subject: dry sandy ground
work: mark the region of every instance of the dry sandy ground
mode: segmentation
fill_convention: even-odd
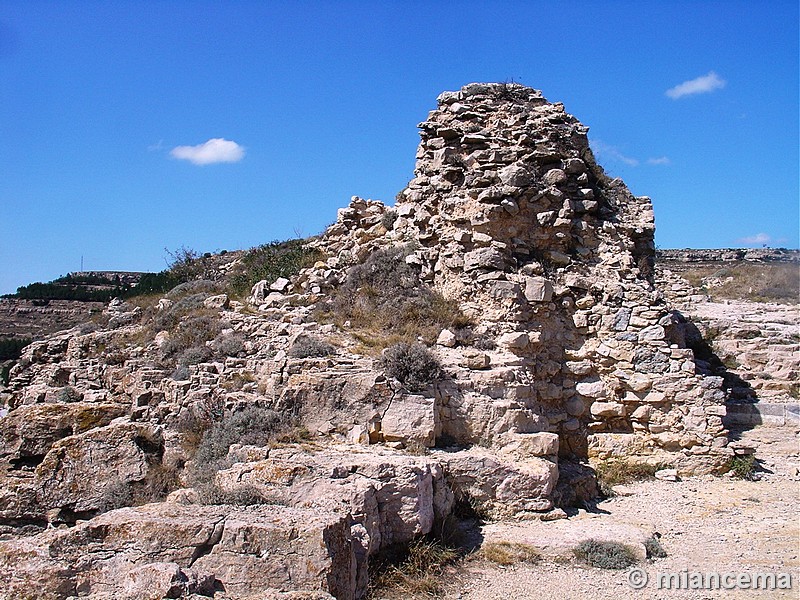
[[[549,599],[627,599],[800,598],[800,532],[798,526],[798,500],[800,489],[800,438],[796,429],[759,427],[742,433],[742,439],[759,443],[758,457],[766,471],[760,481],[746,481],[722,477],[697,477],[674,482],[652,480],[627,486],[632,495],[612,498],[601,503],[598,508],[608,514],[591,515],[584,512],[570,519],[548,523],[494,524],[484,528],[485,542],[505,540],[544,546],[545,559],[536,565],[520,564],[504,568],[475,556],[467,560],[453,577],[453,583],[445,597],[450,599],[479,600],[544,598]],[[632,589],[627,580],[628,571],[612,571],[580,566],[556,557],[569,554],[560,548],[594,532],[606,532],[609,538],[634,541],[656,530],[669,557],[639,564],[649,577],[649,584],[641,590]],[[793,589],[789,590],[690,590],[658,589],[658,573],[679,573],[683,570],[706,573],[791,573]]]

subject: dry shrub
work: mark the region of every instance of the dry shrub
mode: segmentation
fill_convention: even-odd
[[[265,446],[282,434],[290,432],[298,424],[294,414],[257,407],[250,407],[240,411],[226,414],[206,428],[202,434],[193,456],[193,470],[190,476],[195,484],[207,483],[212,480],[216,472],[229,466],[227,456],[230,447],[233,443],[260,446]]]
[[[627,459],[610,459],[597,465],[595,469],[599,486],[602,493],[607,497],[614,496],[613,487],[617,485],[626,484],[631,482],[653,478],[656,471],[667,468],[667,465],[655,464],[655,465]]]
[[[319,338],[307,335],[302,335],[295,340],[288,352],[288,355],[293,358],[301,358],[324,357],[335,353],[335,348],[327,342]]]
[[[539,561],[541,557],[537,550],[533,547],[527,544],[507,542],[494,542],[486,544],[481,548],[481,553],[483,557],[490,561],[504,566],[508,566],[524,562],[527,563],[534,563]]]
[[[413,249],[407,245],[377,250],[363,263],[350,268],[346,280],[327,303],[320,305],[316,312],[316,319],[325,322],[333,322],[343,328],[347,321],[354,336],[368,348],[380,350],[392,344],[401,342],[412,343],[421,338],[432,344],[442,329],[464,327],[470,320],[460,311],[457,302],[447,300],[420,280],[418,267],[404,261]]]
[[[630,547],[622,543],[610,541],[601,541],[591,539],[581,542],[573,551],[574,555],[579,561],[598,568],[607,569],[624,569],[636,563],[637,561],[634,550]]]
[[[412,344],[400,343],[389,347],[385,350],[380,363],[389,377],[396,379],[411,391],[420,391],[441,377],[442,373],[441,365],[433,354],[424,345],[417,343]]]
[[[456,562],[460,557],[459,551],[446,546],[439,541],[426,538],[417,538],[406,546],[400,545],[387,548],[371,559],[369,567],[370,577],[368,598],[381,598],[387,593],[399,593],[406,597],[421,594],[432,596],[440,595],[444,587],[444,571],[447,566]]]

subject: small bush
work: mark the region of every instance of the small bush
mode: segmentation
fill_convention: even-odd
[[[173,372],[171,376],[172,379],[178,381],[185,381],[190,379],[190,370],[186,364],[179,364]]]
[[[323,357],[331,355],[335,352],[335,348],[330,344],[318,338],[304,335],[298,337],[290,348],[288,353],[290,357],[295,358]]]
[[[530,563],[534,563],[539,561],[541,557],[535,548],[527,544],[506,542],[486,543],[481,550],[482,555],[489,561],[505,566],[509,566],[523,562]]]
[[[193,346],[183,351],[178,358],[178,365],[193,365],[209,361],[213,355],[212,351],[207,346],[203,345],[201,346]]]
[[[636,563],[637,561],[636,556],[632,548],[624,544],[617,542],[590,539],[580,543],[573,551],[577,559],[582,562],[598,568],[607,569],[624,569]]]
[[[318,306],[315,317],[322,322],[333,322],[343,328],[347,325],[357,339],[369,347],[382,349],[399,342],[411,343],[421,338],[432,344],[442,329],[447,328],[453,330],[468,324],[468,320],[460,310],[457,302],[448,300],[424,284],[420,279],[418,266],[407,263],[405,259],[412,251],[412,245],[382,248],[372,253],[364,263],[351,267],[345,281],[328,302]]]
[[[442,373],[441,365],[432,353],[424,345],[417,343],[413,344],[399,343],[386,349],[381,360],[381,364],[389,377],[396,379],[411,391],[419,391],[428,385],[441,377]]]
[[[212,353],[204,344],[208,341],[212,340],[219,334],[222,324],[216,315],[209,315],[203,312],[184,318],[175,328],[166,342],[162,345],[161,350],[165,358],[172,359],[182,355],[186,351],[199,347],[206,348],[202,350],[195,350],[193,355],[186,358],[199,357],[201,353],[208,356],[202,360],[208,360]],[[186,362],[185,364],[195,364]]]
[[[739,455],[735,456],[731,459],[729,464],[730,470],[734,477],[744,480],[753,481],[757,480],[757,464],[755,456],[751,454],[746,455]]]
[[[221,291],[221,286],[216,282],[209,280],[196,280],[192,281],[186,281],[172,288],[164,297],[173,300],[181,299],[187,296],[197,296],[202,295],[204,299],[209,296]]]
[[[659,540],[657,536],[652,536],[645,541],[645,545],[646,553],[648,559],[663,558],[667,557],[667,553],[661,545]]]

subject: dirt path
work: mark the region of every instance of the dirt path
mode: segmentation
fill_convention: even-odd
[[[537,542],[549,535],[555,541],[544,551],[551,556],[536,565],[520,564],[502,568],[477,556],[466,561],[446,598],[470,600],[546,598],[559,599],[649,599],[678,598],[684,599],[739,598],[800,598],[800,532],[798,528],[798,501],[800,494],[800,440],[797,429],[761,427],[742,433],[742,439],[758,443],[758,457],[766,471],[760,481],[745,481],[728,478],[696,477],[677,482],[647,481],[627,486],[632,495],[615,497],[601,503],[599,508],[609,514],[591,515],[584,512],[568,520],[550,523],[496,524],[484,528],[485,541]],[[660,542],[669,557],[640,564],[649,577],[649,584],[643,590],[635,590],[628,584],[627,571],[610,571],[581,566],[553,557],[561,553],[558,541],[578,539],[591,531],[612,532],[612,538],[660,533]],[[791,573],[793,590],[693,590],[657,589],[658,573],[679,573],[683,571],[709,573]]]

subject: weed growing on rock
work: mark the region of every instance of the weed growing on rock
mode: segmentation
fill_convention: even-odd
[[[301,269],[312,266],[315,262],[323,258],[319,251],[307,247],[306,244],[311,240],[297,239],[280,242],[276,241],[253,248],[247,251],[242,258],[236,270],[229,279],[229,289],[234,295],[241,296],[248,294],[255,283],[261,280],[272,282],[279,278],[289,278],[298,273]]]
[[[624,569],[637,562],[636,556],[632,548],[624,544],[618,542],[589,539],[582,542],[573,550],[574,555],[579,561],[598,568],[607,569]]]
[[[203,433],[193,457],[194,467],[192,478],[196,484],[209,482],[217,471],[228,466],[226,459],[230,446],[235,443],[259,446],[266,446],[273,438],[292,429],[297,423],[293,415],[264,408],[252,407],[241,411],[226,414],[219,420],[214,422]]]

